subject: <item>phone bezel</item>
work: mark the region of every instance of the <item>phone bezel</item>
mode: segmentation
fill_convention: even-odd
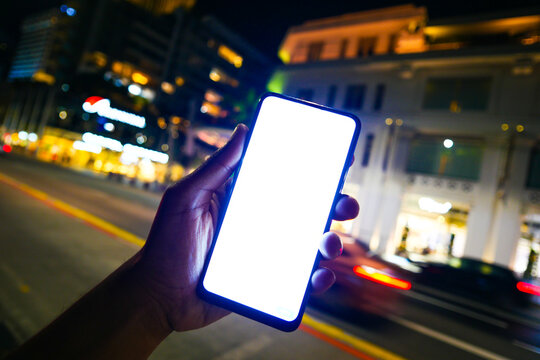
[[[214,304],[249,318],[283,331],[290,332],[296,330],[301,322],[309,296],[310,284],[305,290],[300,310],[297,317],[290,322],[216,294],[205,289],[203,283],[222,223],[233,190],[254,128],[262,105],[265,99],[269,97],[276,97],[310,106],[318,109],[335,113],[351,118],[355,123],[355,130],[348,151],[345,164],[351,164],[354,152],[361,129],[361,121],[353,114],[307,101],[276,93],[267,92],[261,96],[254,115],[248,134],[247,134],[241,159],[236,170],[233,175],[233,179],[228,196],[222,206],[211,246],[205,260],[204,266],[198,283],[197,290],[198,296],[210,303]],[[329,231],[333,216],[333,212],[348,171],[349,166],[344,166],[325,227],[325,232]],[[319,252],[312,268],[311,275],[316,270],[321,259],[321,255]]]

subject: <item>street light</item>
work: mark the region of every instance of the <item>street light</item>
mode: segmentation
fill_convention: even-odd
[[[452,148],[454,144],[454,142],[450,139],[445,139],[443,143],[444,147],[448,149]]]

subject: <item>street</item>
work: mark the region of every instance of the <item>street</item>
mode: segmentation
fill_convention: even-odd
[[[140,248],[139,240],[146,238],[161,195],[108,180],[90,173],[81,173],[11,154],[0,158],[0,296],[0,354],[31,336],[132,255]],[[234,314],[204,329],[171,335],[152,355],[152,359],[375,359],[537,359],[540,355],[540,313],[531,311],[523,314],[492,311],[488,308],[444,299],[429,289],[404,293],[399,308],[383,317],[368,317],[343,309],[336,313],[309,306],[301,328],[293,333],[283,333]]]

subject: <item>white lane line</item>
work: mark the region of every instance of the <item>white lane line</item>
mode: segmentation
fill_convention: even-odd
[[[272,340],[269,336],[263,335],[244,343],[227,351],[219,356],[214,358],[214,360],[240,360],[245,359],[249,357],[253,357],[257,353],[270,344]]]
[[[468,352],[485,359],[494,360],[510,360],[510,359],[499,355],[479,347],[440,332],[397,316],[389,315],[386,318],[410,329],[428,336]]]
[[[414,298],[418,300],[438,306],[443,308],[484,322],[502,328],[508,328],[508,323],[503,321],[492,318],[492,317],[475,312],[456,305],[454,305],[444,301],[436,299],[432,297],[409,291],[410,292],[402,292],[403,295]]]
[[[517,346],[527,350],[535,353],[540,354],[540,347],[539,347],[529,344],[517,340],[513,340],[512,343]]]

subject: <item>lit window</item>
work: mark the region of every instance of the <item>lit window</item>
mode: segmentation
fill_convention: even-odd
[[[232,64],[237,68],[241,67],[243,63],[243,58],[231,49],[224,45],[220,45],[218,49],[218,55],[227,61]]]
[[[184,85],[185,81],[183,77],[178,76],[178,77],[175,78],[175,84],[180,87]]]
[[[170,95],[174,93],[175,91],[175,86],[168,82],[162,82],[161,87],[162,91]]]
[[[210,90],[207,90],[204,96],[205,100],[212,103],[218,103],[222,101],[223,99],[223,97],[214,91],[209,89]]]
[[[477,111],[486,110],[488,105],[491,85],[491,79],[487,77],[474,77],[470,78],[436,78],[428,79],[425,88],[423,106],[426,109],[439,110],[449,110],[453,112],[459,112],[463,110],[475,110]]]
[[[143,74],[139,72],[134,72],[131,77],[132,77],[132,80],[137,83],[142,85],[146,85],[149,81],[149,78]]]

